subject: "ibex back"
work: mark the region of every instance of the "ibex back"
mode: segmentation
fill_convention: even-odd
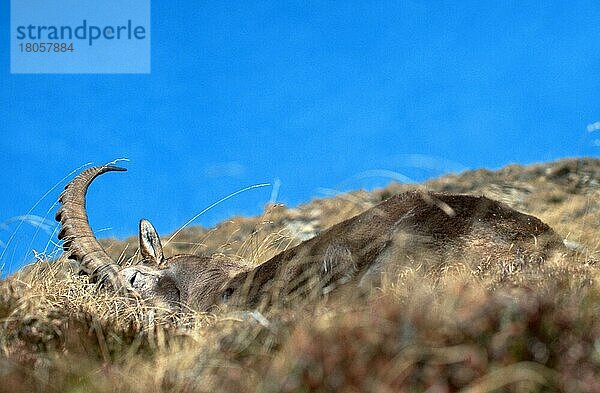
[[[255,267],[221,256],[178,255],[168,258],[164,256],[160,239],[152,224],[146,220],[140,220],[139,240],[142,263],[124,269],[112,260],[98,242],[89,225],[85,208],[85,196],[89,185],[98,175],[110,171],[126,170],[112,165],[86,169],[67,185],[59,200],[62,205],[55,217],[63,225],[58,238],[64,240],[64,247],[92,280],[122,291],[132,292],[176,310],[184,308],[205,311],[226,302],[247,308],[316,290],[326,292],[348,281],[365,284],[384,266],[416,263],[429,271],[440,271],[450,260],[460,260],[464,262],[507,267],[539,263],[565,249],[561,238],[547,225],[535,217],[518,212],[503,204],[482,196],[444,194],[413,191],[393,196],[361,214],[335,225],[319,235],[281,253]]]

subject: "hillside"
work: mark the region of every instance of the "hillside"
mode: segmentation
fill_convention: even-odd
[[[211,314],[171,315],[129,299],[100,291],[72,271],[63,258],[53,262],[40,260],[26,271],[0,282],[0,369],[2,376],[0,391],[129,391],[133,392],[258,391],[372,391],[383,392],[418,391],[551,391],[600,392],[600,264],[600,159],[567,159],[556,162],[526,166],[512,165],[496,171],[478,170],[442,177],[417,185],[393,184],[373,192],[357,191],[311,202],[292,209],[280,205],[267,207],[260,217],[235,217],[213,228],[185,228],[164,251],[168,253],[232,254],[256,263],[378,203],[392,194],[417,187],[437,191],[482,194],[542,219],[563,236],[578,253],[555,262],[526,268],[507,277],[484,277],[459,265],[434,278],[415,268],[407,268],[383,280],[382,287],[366,295],[346,286],[326,299],[312,299],[291,309],[271,309],[262,313],[224,310]],[[102,242],[112,256],[127,264],[136,259],[137,238],[122,242],[105,238]]]
[[[235,217],[212,228],[194,227],[183,229],[171,243],[171,247],[166,249],[166,254],[181,253],[202,254],[209,255],[215,253],[232,254],[258,262],[262,262],[274,253],[314,236],[330,226],[349,218],[373,206],[393,194],[419,187],[430,190],[457,193],[481,194],[503,202],[516,209],[539,217],[569,239],[586,243],[586,234],[594,236],[594,230],[600,229],[600,221],[573,221],[597,211],[599,204],[590,199],[600,191],[600,161],[593,159],[567,159],[551,163],[526,166],[512,165],[497,171],[477,170],[455,175],[449,175],[417,185],[402,185],[395,183],[372,192],[356,191],[325,199],[317,199],[293,209],[280,205],[267,206],[263,214],[257,217]],[[132,237],[123,242],[112,239],[101,240],[113,259],[126,261],[133,257],[137,249],[138,237]],[[578,224],[578,228],[574,231],[573,224]],[[163,243],[171,236],[166,234]]]

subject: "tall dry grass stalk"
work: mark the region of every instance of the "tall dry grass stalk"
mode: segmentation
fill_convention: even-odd
[[[566,162],[523,168],[510,167],[498,172],[472,172],[427,183],[430,189],[490,194],[546,221],[567,238],[577,243],[578,252],[536,265],[509,269],[486,267],[484,260],[473,265],[456,261],[433,273],[415,261],[409,265],[401,262],[385,271],[377,288],[367,291],[348,285],[321,297],[313,297],[261,313],[250,310],[218,310],[212,314],[189,313],[178,315],[100,290],[72,270],[64,257],[52,262],[41,260],[0,284],[0,391],[13,392],[212,392],[217,391],[304,392],[308,391],[383,392],[434,391],[438,392],[549,391],[600,392],[600,266],[597,262],[600,239],[600,206],[593,180],[600,178],[579,168],[600,168],[598,161],[583,165]],[[355,213],[357,197],[366,206],[406,186],[395,186],[369,194],[358,193],[335,200],[320,200],[291,212],[276,206],[257,219],[237,218],[211,231],[199,230],[180,234],[182,244],[172,243],[173,248],[204,249],[236,253],[256,264],[297,241],[285,225],[311,215],[319,218],[314,225],[322,229]],[[125,260],[135,254],[135,246],[113,251]]]

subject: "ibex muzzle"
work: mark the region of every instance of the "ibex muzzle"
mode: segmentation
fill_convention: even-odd
[[[67,185],[59,200],[62,205],[55,218],[63,225],[58,237],[64,240],[64,247],[92,279],[118,290],[129,291],[161,303],[174,310],[185,308],[206,311],[226,301],[251,308],[261,303],[303,294],[316,288],[324,293],[338,285],[349,281],[364,282],[384,265],[404,265],[414,263],[431,271],[440,271],[449,260],[462,260],[466,263],[483,263],[487,266],[513,266],[540,263],[557,252],[565,250],[562,240],[550,227],[535,217],[518,212],[503,204],[481,196],[457,195],[440,193],[408,192],[393,196],[361,214],[337,224],[321,234],[281,253],[255,267],[221,256],[178,255],[168,258],[164,256],[160,239],[152,224],[146,220],[140,220],[139,237],[142,263],[131,267],[122,268],[110,258],[97,241],[89,225],[85,208],[85,196],[88,186],[98,175],[110,171],[122,171],[126,169],[113,166],[100,166],[85,170]]]

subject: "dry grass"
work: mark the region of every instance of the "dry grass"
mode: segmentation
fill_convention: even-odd
[[[366,294],[349,285],[334,292],[327,298],[261,313],[222,310],[214,314],[175,315],[104,292],[73,273],[64,259],[50,263],[40,260],[24,273],[0,283],[0,390],[10,392],[60,391],[137,392],[256,391],[438,392],[547,391],[600,392],[600,265],[596,263],[600,238],[600,211],[597,199],[597,186],[591,183],[579,189],[571,189],[569,181],[578,182],[590,173],[567,170],[553,181],[552,174],[571,162],[550,164],[545,167],[508,168],[498,172],[474,173],[430,182],[427,186],[435,190],[450,187],[469,192],[485,192],[544,219],[562,234],[584,246],[579,253],[505,275],[491,274],[482,275],[458,265],[434,276],[414,268],[393,269],[386,273],[380,288]],[[323,228],[354,213],[357,198],[361,198],[361,209],[404,186],[395,186],[369,194],[355,193],[342,199],[316,201],[293,212],[277,207],[256,219],[237,218],[212,231],[196,229],[186,234],[187,250],[234,252],[258,262],[296,241],[284,229],[289,220],[303,220],[311,210],[318,209],[322,217],[316,225]],[[203,247],[206,238],[222,246]]]

